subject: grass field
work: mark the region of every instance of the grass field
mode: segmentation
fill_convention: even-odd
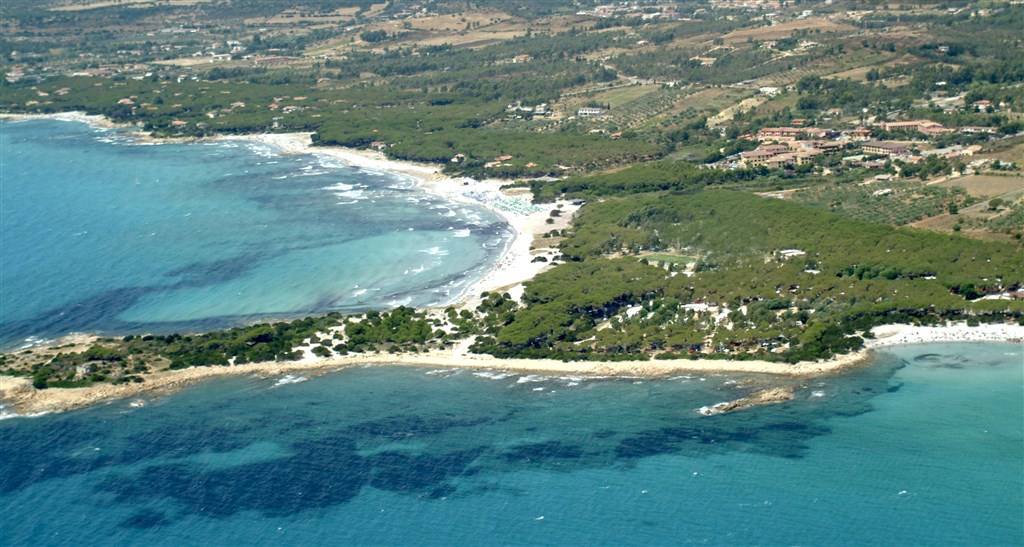
[[[1024,157],[1024,137],[1015,137],[1000,141],[993,146],[991,151],[987,150],[978,157],[994,159],[998,159],[1002,162],[1015,162],[1019,164],[1024,164],[1022,160]]]
[[[1010,193],[1024,190],[1024,178],[1019,174],[1013,175],[973,175],[944,182],[940,185],[950,187],[956,186],[964,188],[971,196],[979,198],[990,198],[1004,195]]]
[[[727,34],[722,38],[728,43],[744,42],[749,39],[758,40],[773,40],[788,37],[796,30],[811,29],[826,32],[854,31],[856,27],[846,24],[839,24],[823,18],[808,18],[770,26],[741,29]]]
[[[626,87],[615,89],[597,95],[588,100],[594,100],[600,103],[606,103],[615,109],[660,89],[656,86],[649,86],[635,85]]]
[[[746,90],[718,87],[704,89],[685,97],[676,104],[681,111],[690,108],[713,115],[738,102],[742,99],[745,94],[750,93]]]

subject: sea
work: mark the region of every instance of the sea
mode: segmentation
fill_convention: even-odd
[[[1015,344],[934,344],[893,347],[879,353],[874,363],[833,377],[790,379],[748,374],[684,374],[662,379],[584,377],[377,365],[271,377],[242,376],[208,381],[173,394],[149,394],[61,414],[19,416],[0,410],[0,546],[76,545],[1024,545],[1024,352]],[[0,122],[0,331],[8,348],[80,330],[115,334],[215,328],[266,318],[451,301],[495,259],[510,236],[506,226],[483,208],[449,203],[422,193],[406,178],[355,169],[317,154],[283,155],[273,148],[243,140],[150,145],[122,132],[70,121]],[[724,415],[702,416],[697,409],[780,385],[795,389],[794,401]]]
[[[403,305],[421,307],[451,304],[492,265],[510,241],[513,233],[501,219],[480,205],[454,203],[423,192],[407,177],[355,168],[322,154],[285,154],[269,145],[241,139],[186,143],[146,143],[127,130],[103,128],[77,121],[35,119],[0,122],[0,348],[8,350],[74,332],[112,334],[202,331],[273,319],[289,319],[332,311],[351,313]]]
[[[691,374],[662,379],[598,378],[386,366],[350,368],[315,376],[241,377],[211,381],[175,394],[118,401],[69,413],[0,420],[0,545],[877,545],[1020,545],[1024,539],[1024,355],[1019,344],[932,344],[888,348],[870,365],[840,375],[800,380],[751,375]],[[795,387],[794,401],[724,415],[701,416],[698,408],[778,385]]]

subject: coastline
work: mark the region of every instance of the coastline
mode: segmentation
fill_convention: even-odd
[[[100,384],[85,388],[35,390],[26,378],[0,376],[0,401],[11,404],[21,414],[63,411],[142,394],[174,391],[209,378],[233,375],[256,375],[264,377],[300,372],[319,374],[348,367],[379,365],[459,368],[523,373],[536,372],[566,375],[619,376],[652,378],[681,373],[750,373],[797,377],[806,377],[833,374],[872,362],[874,349],[897,345],[939,342],[1024,342],[1024,326],[1001,324],[973,327],[959,324],[939,327],[917,327],[909,325],[886,325],[872,329],[876,337],[865,340],[865,349],[828,360],[791,365],[762,361],[735,361],[712,359],[565,362],[547,359],[501,359],[486,355],[469,354],[462,343],[452,350],[437,350],[415,354],[367,354],[306,359],[293,362],[266,362],[232,366],[211,366],[147,374],[144,384]],[[513,234],[498,260],[460,295],[454,297],[452,305],[475,308],[483,291],[509,291],[516,300],[522,293],[523,283],[549,267],[558,249],[533,249],[534,240],[548,231],[567,227],[578,207],[564,202],[537,207],[515,207],[524,190],[509,192],[500,190],[505,181],[447,177],[438,166],[391,160],[379,152],[344,148],[312,146],[310,133],[216,136],[210,139],[158,140],[162,142],[216,140],[248,141],[272,146],[284,154],[308,154],[329,156],[357,168],[408,176],[421,190],[452,202],[480,205],[495,213],[508,225]],[[74,112],[42,115],[0,114],[3,118],[19,120],[44,119],[90,123],[101,127],[136,128],[130,125],[114,124],[103,117]],[[556,207],[564,213],[558,217],[549,216]],[[546,256],[548,262],[532,262],[536,256]],[[137,130],[137,138],[153,140]]]
[[[873,328],[874,339],[865,339],[865,349],[875,349],[901,345],[932,343],[1009,343],[1024,344],[1024,326],[1004,323],[994,324],[987,324],[971,327],[962,322],[943,326],[918,326],[902,324],[881,325]]]
[[[23,121],[36,119],[80,122],[104,128],[131,129],[134,137],[144,142],[201,142],[232,141],[253,142],[270,146],[284,154],[302,154],[319,155],[337,159],[355,168],[407,177],[422,191],[450,202],[481,206],[501,218],[513,234],[497,260],[459,295],[455,295],[447,305],[474,307],[479,304],[481,292],[511,291],[516,298],[522,293],[522,284],[549,267],[551,259],[559,254],[555,248],[533,248],[534,239],[550,231],[567,228],[579,207],[564,201],[532,207],[522,206],[530,201],[526,189],[512,192],[500,190],[508,181],[497,179],[478,180],[466,177],[456,178],[445,175],[438,166],[390,159],[380,152],[332,146],[313,146],[310,133],[266,133],[247,135],[222,135],[200,138],[152,138],[135,125],[115,123],[100,115],[89,115],[83,112],[66,112],[50,114],[20,114],[0,113],[0,119]],[[532,262],[538,256],[545,256],[547,262]],[[562,214],[552,218],[551,211],[561,209]]]
[[[521,294],[521,285],[550,266],[550,260],[559,254],[555,248],[532,248],[536,238],[549,231],[567,228],[579,206],[563,201],[541,206],[525,206],[529,201],[525,191],[509,192],[501,189],[508,181],[493,179],[478,180],[466,177],[454,178],[443,174],[438,166],[388,159],[382,152],[329,146],[312,146],[310,133],[271,133],[254,135],[218,137],[218,140],[237,140],[261,143],[272,146],[283,153],[321,155],[340,160],[350,166],[371,171],[400,175],[409,178],[422,191],[454,203],[482,206],[502,219],[512,232],[512,238],[494,264],[459,296],[453,299],[452,305],[475,307],[479,302],[479,293],[512,290],[514,298]],[[532,262],[536,256],[545,256],[547,262]],[[551,211],[560,209],[563,214],[552,218]],[[552,224],[546,223],[549,218],[554,219]]]
[[[877,338],[869,341],[865,349],[826,360],[792,365],[762,361],[735,361],[711,359],[652,360],[648,361],[596,361],[566,362],[549,359],[502,359],[487,355],[469,354],[460,346],[447,350],[433,350],[425,353],[365,354],[306,359],[292,362],[264,362],[227,366],[196,367],[147,375],[144,384],[103,384],[82,388],[35,390],[28,378],[0,376],[0,399],[21,415],[68,411],[104,402],[149,394],[167,394],[210,378],[239,375],[253,375],[264,378],[294,373],[321,374],[358,366],[395,366],[464,369],[482,371],[611,377],[656,378],[686,373],[725,374],[733,373],[770,375],[779,377],[804,378],[836,374],[872,363],[877,349],[899,345],[933,343],[1024,343],[1024,325],[995,324],[972,327],[961,324],[934,327],[922,327],[910,325],[883,325]]]
[[[594,361],[566,362],[550,359],[501,359],[488,355],[468,354],[457,348],[412,354],[364,354],[308,359],[291,362],[263,362],[226,366],[210,366],[160,372],[145,376],[145,382],[118,385],[102,384],[81,388],[54,388],[43,390],[34,389],[27,378],[0,375],[0,399],[20,415],[29,416],[52,412],[61,412],[145,394],[162,394],[171,393],[210,378],[241,375],[253,375],[263,378],[294,373],[321,374],[359,366],[394,366],[457,369],[518,373],[542,373],[572,376],[657,378],[682,373],[744,373],[765,374],[784,377],[810,377],[838,373],[870,362],[873,354],[866,350],[839,356],[830,360],[789,365],[764,361],[734,361],[706,359],[631,361]]]

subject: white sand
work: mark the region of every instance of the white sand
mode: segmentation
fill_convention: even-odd
[[[481,205],[501,217],[515,234],[493,267],[467,289],[463,295],[457,295],[453,303],[462,300],[463,304],[475,306],[482,292],[507,290],[530,279],[550,266],[550,259],[557,254],[553,249],[530,251],[535,236],[553,230],[566,228],[578,207],[566,202],[545,205],[530,213],[512,210],[501,206],[516,196],[499,189],[508,181],[494,180],[479,181],[469,178],[452,178],[444,175],[436,165],[390,160],[380,152],[339,147],[312,146],[310,133],[290,133],[235,136],[218,136],[206,140],[248,140],[270,145],[286,153],[318,154],[338,159],[352,166],[372,171],[404,175],[415,181],[418,187],[427,192],[453,202]],[[129,125],[116,124],[101,116],[86,115],[82,111],[40,115],[2,114],[2,118],[12,120],[45,119],[82,122],[104,127],[133,127]],[[560,208],[563,214],[555,219],[555,224],[546,224],[551,211]],[[205,139],[185,138],[181,139],[155,139],[159,142],[198,141]],[[549,262],[532,262],[535,257],[544,254]],[[151,140],[149,136],[140,132],[137,136],[143,140]]]
[[[66,411],[98,403],[140,395],[172,392],[202,380],[221,376],[244,375],[268,377],[300,372],[318,374],[349,367],[374,365],[460,368],[517,372],[540,372],[561,375],[574,375],[636,377],[660,377],[683,372],[710,373],[758,373],[797,377],[830,374],[867,362],[871,358],[866,351],[842,356],[829,361],[790,365],[760,361],[692,360],[660,360],[629,362],[565,362],[547,359],[501,359],[486,355],[466,354],[458,348],[452,350],[437,350],[425,353],[381,354],[363,354],[290,362],[264,362],[230,366],[196,367],[147,375],[143,384],[101,384],[80,388],[35,390],[28,379],[0,375],[0,399],[13,406],[19,415]]]
[[[135,127],[130,124],[122,124],[116,123],[101,115],[89,115],[83,112],[60,112],[62,113],[44,114],[24,114],[0,113],[0,119],[12,121],[20,121],[38,119],[48,119],[62,121],[72,121],[85,123],[96,126],[109,128],[120,127]]]
[[[974,327],[968,327],[964,322],[942,326],[917,326],[900,324],[884,325],[872,328],[875,339],[865,339],[865,347],[870,349],[890,346],[911,344],[945,342],[1001,342],[1024,343],[1024,326],[1001,323],[997,324],[985,324]]]
[[[534,212],[515,211],[504,205],[517,196],[529,202],[529,195],[523,196],[521,190],[515,195],[499,189],[508,181],[492,180],[479,181],[469,178],[452,178],[443,174],[437,166],[388,159],[381,152],[333,147],[311,146],[310,133],[264,134],[254,136],[224,137],[230,139],[246,139],[271,145],[287,153],[321,154],[338,159],[350,165],[373,171],[401,174],[410,177],[424,191],[453,202],[481,205],[501,217],[514,232],[514,237],[492,269],[467,289],[465,296],[471,305],[483,291],[505,290],[528,280],[550,266],[550,262],[532,262],[535,256],[543,253],[530,249],[536,235],[567,227],[578,207],[565,202],[543,205]],[[546,223],[551,211],[559,207],[562,212],[553,225]],[[546,254],[549,259],[554,253],[549,250]]]

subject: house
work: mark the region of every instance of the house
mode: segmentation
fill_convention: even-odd
[[[764,165],[770,168],[777,169],[789,165],[797,164],[799,160],[795,154],[782,154],[778,155],[775,155],[765,161]]]
[[[606,110],[602,108],[590,107],[583,107],[578,109],[577,114],[578,116],[582,117],[603,116],[606,112]]]
[[[913,121],[895,122],[883,122],[881,125],[885,131],[915,131],[930,135],[945,133],[952,131],[935,122],[928,120],[911,120]]]
[[[790,141],[795,140],[802,135],[807,135],[813,138],[823,138],[833,133],[832,131],[826,129],[810,127],[811,128],[795,127],[765,127],[757,132],[756,139],[762,141],[770,140],[781,141]]]
[[[790,152],[790,147],[784,144],[774,144],[772,145],[763,145],[758,147],[757,151],[769,152],[773,154],[781,154]]]
[[[877,155],[884,155],[892,157],[899,156],[904,156],[909,154],[909,149],[906,144],[890,141],[871,141],[863,143],[862,148],[866,154]]]
[[[869,140],[872,135],[872,131],[870,129],[859,127],[847,133],[847,134],[851,140],[864,141]]]
[[[743,152],[741,154],[742,161],[744,165],[749,166],[767,165],[768,161],[779,154],[763,150],[756,150]]]

